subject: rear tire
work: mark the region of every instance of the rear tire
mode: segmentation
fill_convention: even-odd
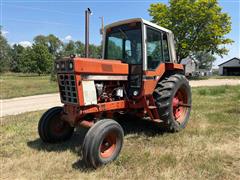
[[[179,131],[184,128],[185,128],[187,123],[189,119],[191,108],[192,99],[191,98],[191,89],[189,85],[189,83],[185,76],[180,74],[175,74],[168,77],[166,77],[161,81],[158,83],[156,88],[153,94],[155,101],[156,105],[158,108],[160,119],[164,121],[164,123],[169,131],[174,132]]]
[[[118,156],[121,150],[123,143],[123,137],[124,135],[122,127],[115,121],[110,119],[106,119],[99,121],[91,127],[85,137],[82,149],[83,158],[86,165],[90,167],[96,168],[99,166],[106,164],[115,160]]]
[[[61,113],[63,110],[63,108],[61,107],[53,107],[45,112],[40,119],[39,123],[38,124],[38,131],[39,135],[43,142],[54,143],[61,142],[70,139],[74,131],[74,127],[72,127],[65,121],[61,119]]]

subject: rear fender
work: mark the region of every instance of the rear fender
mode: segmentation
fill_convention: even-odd
[[[170,63],[162,63],[164,64],[160,64],[156,70],[150,71],[144,71],[143,76],[143,82],[141,95],[137,97],[139,97],[148,95],[152,95],[154,90],[156,87],[157,83],[167,75],[169,74],[173,74],[177,72],[179,73],[183,73],[184,72],[184,68],[182,64]]]

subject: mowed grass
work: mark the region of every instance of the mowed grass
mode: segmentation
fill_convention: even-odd
[[[239,169],[240,165],[240,144],[239,140],[240,134],[240,86],[222,86],[224,87],[198,88],[193,88],[193,104],[191,116],[189,123],[185,129],[178,133],[166,133],[155,124],[139,120],[140,121],[129,118],[119,122],[123,125],[125,132],[124,146],[121,153],[116,161],[103,167],[94,170],[86,168],[83,163],[81,153],[81,145],[86,129],[78,129],[70,141],[59,144],[45,144],[41,142],[37,133],[37,127],[38,121],[43,111],[29,113],[3,118],[0,130],[0,139],[1,147],[0,151],[1,161],[1,170],[0,177],[8,179],[240,179]]]
[[[10,73],[6,74],[1,74],[0,83],[0,99],[4,99],[17,97],[35,95],[40,94],[53,93],[58,91],[58,89],[57,82],[50,81],[50,76],[41,76],[30,74],[26,74],[18,73],[20,74],[14,73]]]
[[[240,79],[240,76],[210,76],[211,79]]]
[[[206,96],[204,95],[216,96],[220,95],[226,92],[229,87],[228,85],[223,85],[225,86],[221,86],[217,88],[216,87],[200,88],[197,90],[197,92],[199,95],[203,95]]]
[[[215,75],[211,76],[207,76],[193,77],[188,78],[191,80],[201,80],[216,79],[231,79],[236,80],[240,79],[240,76],[224,76]]]

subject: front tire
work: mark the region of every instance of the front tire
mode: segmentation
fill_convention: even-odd
[[[176,132],[181,130],[186,127],[186,125],[189,120],[191,108],[192,99],[191,98],[191,88],[188,81],[184,75],[179,74],[175,74],[168,77],[167,77],[158,83],[156,88],[153,94],[155,101],[156,105],[158,108],[160,119],[164,121],[164,123],[169,131]]]
[[[121,150],[123,143],[123,137],[124,135],[122,127],[115,121],[110,119],[105,119],[99,121],[91,127],[85,137],[82,150],[83,158],[85,162],[86,165],[91,167],[96,168],[99,166],[103,165],[115,160],[118,156]]]
[[[38,124],[38,132],[40,137],[43,142],[52,143],[56,143],[68,140],[69,139],[70,139],[74,131],[74,127],[71,127],[70,124],[65,121],[61,119],[61,113],[63,110],[63,108],[61,107],[53,107],[45,112],[40,119],[39,123]]]

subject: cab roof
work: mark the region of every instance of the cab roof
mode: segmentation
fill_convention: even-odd
[[[131,18],[133,19],[128,19],[115,22],[105,26],[104,30],[105,28],[105,30],[109,28],[125,24],[137,22],[141,22],[142,23],[150,26],[155,28],[166,32],[172,34],[172,31],[165,28],[157,25],[149,21],[145,20],[141,18]]]

